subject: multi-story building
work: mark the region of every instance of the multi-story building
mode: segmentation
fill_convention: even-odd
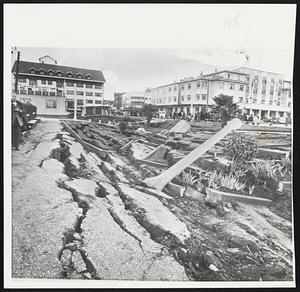
[[[152,103],[157,105],[159,109],[165,111],[169,114],[182,111],[188,114],[194,114],[201,111],[210,111],[213,103],[213,97],[217,96],[220,94],[227,94],[233,96],[235,102],[239,102],[244,99],[245,95],[246,79],[246,74],[240,72],[230,71],[223,71],[205,75],[201,75],[195,78],[191,77],[182,79],[178,82],[174,82],[170,84],[151,89]]]
[[[143,106],[145,102],[145,96],[143,91],[129,91],[131,92],[126,92],[122,94],[122,105],[123,109],[130,109],[128,108],[137,109],[141,109]]]
[[[157,106],[159,110],[165,111],[169,114],[176,112],[183,111],[187,114],[193,114],[202,111],[210,111],[214,103],[213,98],[221,94],[232,96],[235,103],[249,115],[256,115],[259,119],[272,118],[289,117],[291,109],[291,82],[283,80],[283,75],[245,68],[240,68],[236,70],[226,70],[196,77],[184,78],[179,81],[151,89],[151,102]]]
[[[77,100],[77,108],[80,112],[84,106],[97,105],[102,105],[104,97],[104,86],[105,80],[102,71],[56,65],[56,61],[51,64],[44,61],[51,61],[52,57],[46,56],[39,59],[41,63],[35,62],[20,61],[18,71],[17,98],[24,102],[28,101],[37,106],[37,110],[39,114],[48,115],[65,115],[74,111],[74,101]],[[17,62],[15,62],[12,69],[13,76],[15,83]]]
[[[260,119],[289,118],[291,111],[291,82],[284,80],[284,75],[270,72],[243,67],[236,70],[247,74],[247,83],[245,100],[241,106],[250,115],[256,116]]]

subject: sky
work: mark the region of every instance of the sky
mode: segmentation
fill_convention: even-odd
[[[61,5],[40,6],[36,5],[34,11],[34,24],[29,21],[32,8],[20,5],[20,9],[8,7],[6,15],[17,13],[21,23],[24,16],[24,23],[21,31],[10,23],[5,27],[11,27],[10,31],[11,35],[4,34],[21,53],[21,60],[34,61],[44,55],[50,55],[62,65],[102,70],[106,79],[105,90],[105,98],[112,99],[114,92],[136,91],[169,83],[182,78],[200,75],[201,71],[205,74],[224,69],[232,69],[244,66],[284,74],[286,79],[292,80],[295,30],[295,5],[176,5],[74,5],[69,6]],[[39,35],[34,33],[40,29],[37,23],[42,23],[43,33]],[[55,22],[49,23],[44,21],[45,17],[50,20],[53,13]],[[29,30],[29,34],[21,33]]]

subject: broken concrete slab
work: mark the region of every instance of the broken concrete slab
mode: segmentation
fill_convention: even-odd
[[[165,191],[169,194],[174,197],[183,197],[185,190],[186,187],[181,186],[173,183],[171,182],[169,182],[164,189],[165,189]]]
[[[272,202],[271,200],[259,197],[243,195],[239,195],[220,191],[207,188],[206,190],[207,194],[206,198],[206,202],[214,202],[218,204],[219,204],[220,201],[229,202],[235,201],[244,203],[261,205],[265,206],[269,206],[273,203]]]
[[[98,192],[98,185],[95,181],[82,178],[77,178],[79,179],[76,179],[64,181],[64,184],[67,189],[71,191],[75,191],[77,193],[81,196],[86,197],[90,199],[94,199],[96,196]]]
[[[128,204],[134,209],[142,209],[142,221],[146,223],[147,227],[156,229],[161,231],[163,233],[170,233],[182,243],[189,237],[190,237],[190,233],[187,228],[185,224],[183,223],[160,202],[160,200],[153,196],[147,195],[143,193],[124,184],[118,184],[119,192],[130,202],[132,202]]]
[[[184,134],[190,131],[190,126],[189,122],[188,122],[185,120],[180,120],[176,125],[169,130],[169,133],[179,133]]]
[[[64,161],[65,171],[66,174],[71,177],[72,176],[77,175],[77,173],[80,169],[80,165],[78,160],[73,156],[71,155]]]
[[[128,179],[125,177],[123,173],[115,169],[110,163],[103,161],[102,160],[100,167],[104,174],[108,175],[111,180],[116,181],[117,181],[125,183],[129,183]]]

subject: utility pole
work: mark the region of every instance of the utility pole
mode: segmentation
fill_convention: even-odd
[[[18,83],[19,67],[20,52],[18,50],[17,57],[16,69],[15,84],[15,94],[17,94]]]

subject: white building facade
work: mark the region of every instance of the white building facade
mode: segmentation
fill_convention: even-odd
[[[123,109],[130,109],[128,108],[137,109],[142,109],[142,108],[145,103],[145,92],[143,91],[129,91],[131,92],[126,92],[122,94],[122,105]]]
[[[233,100],[246,114],[256,116],[260,119],[271,118],[285,118],[290,116],[291,108],[291,82],[284,80],[283,75],[245,68],[241,68],[231,71],[227,70],[216,72],[215,73],[182,79],[178,82],[173,83],[151,89],[151,102],[157,106],[159,110],[164,111],[171,115],[175,112],[183,111],[186,114],[194,114],[201,111],[206,112],[211,110],[214,103],[213,98],[221,94],[233,96]]]
[[[17,99],[23,102],[29,102],[36,106],[38,114],[47,115],[66,115],[74,112],[74,101],[77,100],[77,108],[80,112],[84,106],[93,105],[99,105],[103,104],[104,96],[104,86],[105,80],[101,71],[63,66],[58,65],[55,63],[48,64],[44,62],[52,57],[46,56],[46,59],[40,58],[40,63],[23,61],[19,61],[19,69],[17,89]],[[15,62],[12,71],[15,84],[16,81],[16,72],[17,62]]]

